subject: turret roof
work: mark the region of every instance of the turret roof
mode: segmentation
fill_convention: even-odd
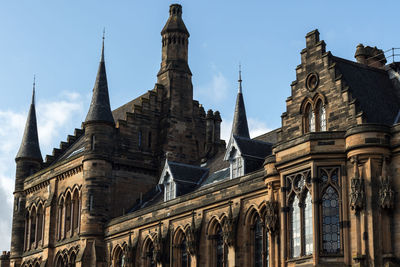
[[[40,149],[38,137],[37,124],[35,106],[35,83],[34,81],[33,86],[32,101],[30,107],[26,123],[21,145],[16,157],[16,159],[23,158],[27,158],[42,161],[42,157]]]
[[[247,120],[244,102],[242,91],[242,87],[241,70],[239,70],[239,88],[237,97],[236,102],[234,117],[232,128],[232,135],[248,138],[250,138]]]
[[[103,41],[101,54],[101,58],[94,87],[93,90],[93,94],[92,99],[88,113],[85,120],[85,123],[92,122],[105,122],[114,124],[114,121],[110,106],[110,104],[108,88],[106,72],[104,58],[104,36]]]

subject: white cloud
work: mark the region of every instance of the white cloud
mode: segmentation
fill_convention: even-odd
[[[10,241],[12,214],[13,197],[12,194],[14,188],[15,170],[15,163],[14,159],[16,155],[20,145],[25,125],[28,107],[24,111],[6,110],[0,110],[0,125],[4,125],[0,129],[0,204],[0,215],[0,234],[2,238],[0,241],[0,250],[10,250]],[[65,133],[72,133],[74,127],[81,125],[73,125],[78,121],[83,119],[84,104],[82,98],[78,93],[72,92],[63,92],[56,101],[48,101],[42,100],[37,103],[37,112],[39,139],[43,157],[52,151],[52,146],[58,146],[58,142],[66,139]]]
[[[268,132],[272,130],[273,129],[268,128],[265,122],[258,120],[260,119],[254,118],[248,118],[248,122],[250,134],[251,139],[252,138],[254,138],[258,136]]]
[[[210,82],[204,86],[199,86],[199,87],[196,91],[202,96],[206,97],[210,99],[215,103],[219,103],[223,100],[225,100],[228,94],[228,89],[229,85],[228,81],[224,75],[221,72],[217,71],[213,76]]]
[[[272,130],[263,122],[256,118],[248,118],[248,123],[250,135],[251,138],[253,138],[268,132]],[[222,119],[221,128],[221,139],[226,140],[224,141],[228,142],[230,137],[232,126],[233,119],[229,118],[224,118]]]

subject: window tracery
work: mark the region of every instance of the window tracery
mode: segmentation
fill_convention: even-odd
[[[312,212],[311,173],[310,169],[309,169],[290,175],[286,176],[286,186],[287,192],[286,199],[289,213],[288,220],[288,224],[289,254],[290,258],[297,258],[302,256],[311,255],[313,252],[313,228],[312,223],[313,217]]]
[[[340,216],[340,198],[339,194],[340,190],[339,167],[333,167],[331,168],[319,168],[319,177],[322,182],[321,187],[322,202],[321,207],[322,219],[321,217],[322,227],[322,252],[325,254],[339,254],[341,250]]]

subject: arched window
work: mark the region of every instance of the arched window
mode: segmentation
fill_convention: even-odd
[[[76,255],[73,251],[70,257],[70,267],[75,267],[76,265]]]
[[[37,241],[40,245],[41,240],[42,242],[43,231],[44,213],[42,205],[40,205],[38,209],[37,215],[38,217],[37,222],[38,220],[37,231]]]
[[[301,254],[301,223],[299,201],[297,196],[294,196],[290,209],[291,229],[290,233],[291,233],[290,239],[291,251],[291,256],[292,258],[299,257]]]
[[[56,263],[56,267],[65,267],[66,265],[64,262],[63,257],[60,255],[58,258],[57,262]]]
[[[312,202],[311,195],[307,190],[307,194],[304,203],[304,232],[305,238],[304,236],[305,242],[305,255],[311,255],[313,252],[313,224],[312,219],[313,221],[312,208]]]
[[[263,267],[263,242],[264,244],[263,237],[263,227],[260,219],[257,217],[255,221],[254,230],[254,266],[257,267]]]
[[[78,190],[75,190],[73,195],[72,208],[72,228],[73,234],[78,233],[80,216],[80,201],[79,194]]]
[[[289,241],[290,246],[289,249],[289,254],[290,258],[296,258],[302,256],[311,255],[313,252],[313,212],[311,188],[311,170],[310,169],[286,176],[286,187],[290,189],[286,197],[289,209],[288,223]]]
[[[141,148],[142,146],[142,132],[143,131],[139,130],[138,135],[138,147]]]
[[[324,168],[320,167],[319,170],[319,177],[322,182],[321,187],[321,193],[322,197],[320,207],[321,207],[322,225],[321,224],[322,242],[321,248],[323,254],[339,254],[341,250],[340,223],[340,200],[339,196],[340,184],[340,167],[334,167]]]
[[[29,226],[30,219],[29,212],[27,212],[25,216],[25,231],[24,244],[24,248],[26,250],[24,251],[29,250],[29,230],[30,224]]]
[[[216,253],[216,267],[224,267],[225,257],[225,248],[223,238],[222,229],[220,225],[218,225],[216,233],[216,241],[215,245]]]
[[[64,218],[64,211],[63,213],[64,207],[64,200],[62,197],[61,200],[59,202],[57,216],[58,223],[57,224],[57,238],[59,241],[62,237],[62,229]]]
[[[310,132],[315,132],[315,116],[314,112],[310,103],[308,103],[305,108],[304,111],[304,131],[305,133]]]
[[[125,267],[126,261],[124,252],[119,246],[118,248],[115,255],[115,265],[113,266],[118,267]]]
[[[325,131],[327,130],[326,119],[326,112],[325,107],[322,102],[323,101],[319,101],[317,106],[318,114],[318,125],[319,131]]]
[[[37,216],[36,209],[34,206],[31,211],[30,220],[30,241],[31,249],[36,247],[36,238],[35,240],[36,232],[36,222]]]
[[[69,192],[68,191],[67,196],[65,202],[65,234],[69,232],[71,229],[71,196]]]
[[[152,241],[149,245],[149,247],[147,255],[149,259],[148,260],[148,264],[149,262],[148,266],[151,267],[156,267],[156,263],[154,259],[154,246]]]
[[[185,235],[182,240],[180,249],[181,253],[181,267],[189,267],[190,265],[190,258],[188,252],[186,237]]]
[[[322,211],[323,245],[323,252],[330,254],[336,254],[340,252],[340,245],[339,210],[339,198],[337,193],[335,189],[330,185],[326,190],[322,198]]]

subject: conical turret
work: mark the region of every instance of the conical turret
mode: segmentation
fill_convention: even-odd
[[[16,157],[16,160],[24,158],[32,160],[36,160],[42,162],[42,157],[40,149],[38,137],[37,124],[35,106],[35,82],[34,80],[33,87],[32,100],[28,114],[24,132],[21,145]]]
[[[232,135],[248,138],[250,138],[247,120],[244,102],[242,91],[242,86],[241,71],[239,67],[239,78],[238,82],[239,84],[238,93],[237,97],[236,102],[234,117],[232,128]]]
[[[107,123],[114,124],[114,121],[111,110],[109,97],[107,79],[105,66],[104,55],[104,35],[103,37],[103,41],[102,45],[101,58],[94,87],[93,90],[93,94],[92,99],[88,113],[85,120],[85,124],[93,122],[103,122]]]

